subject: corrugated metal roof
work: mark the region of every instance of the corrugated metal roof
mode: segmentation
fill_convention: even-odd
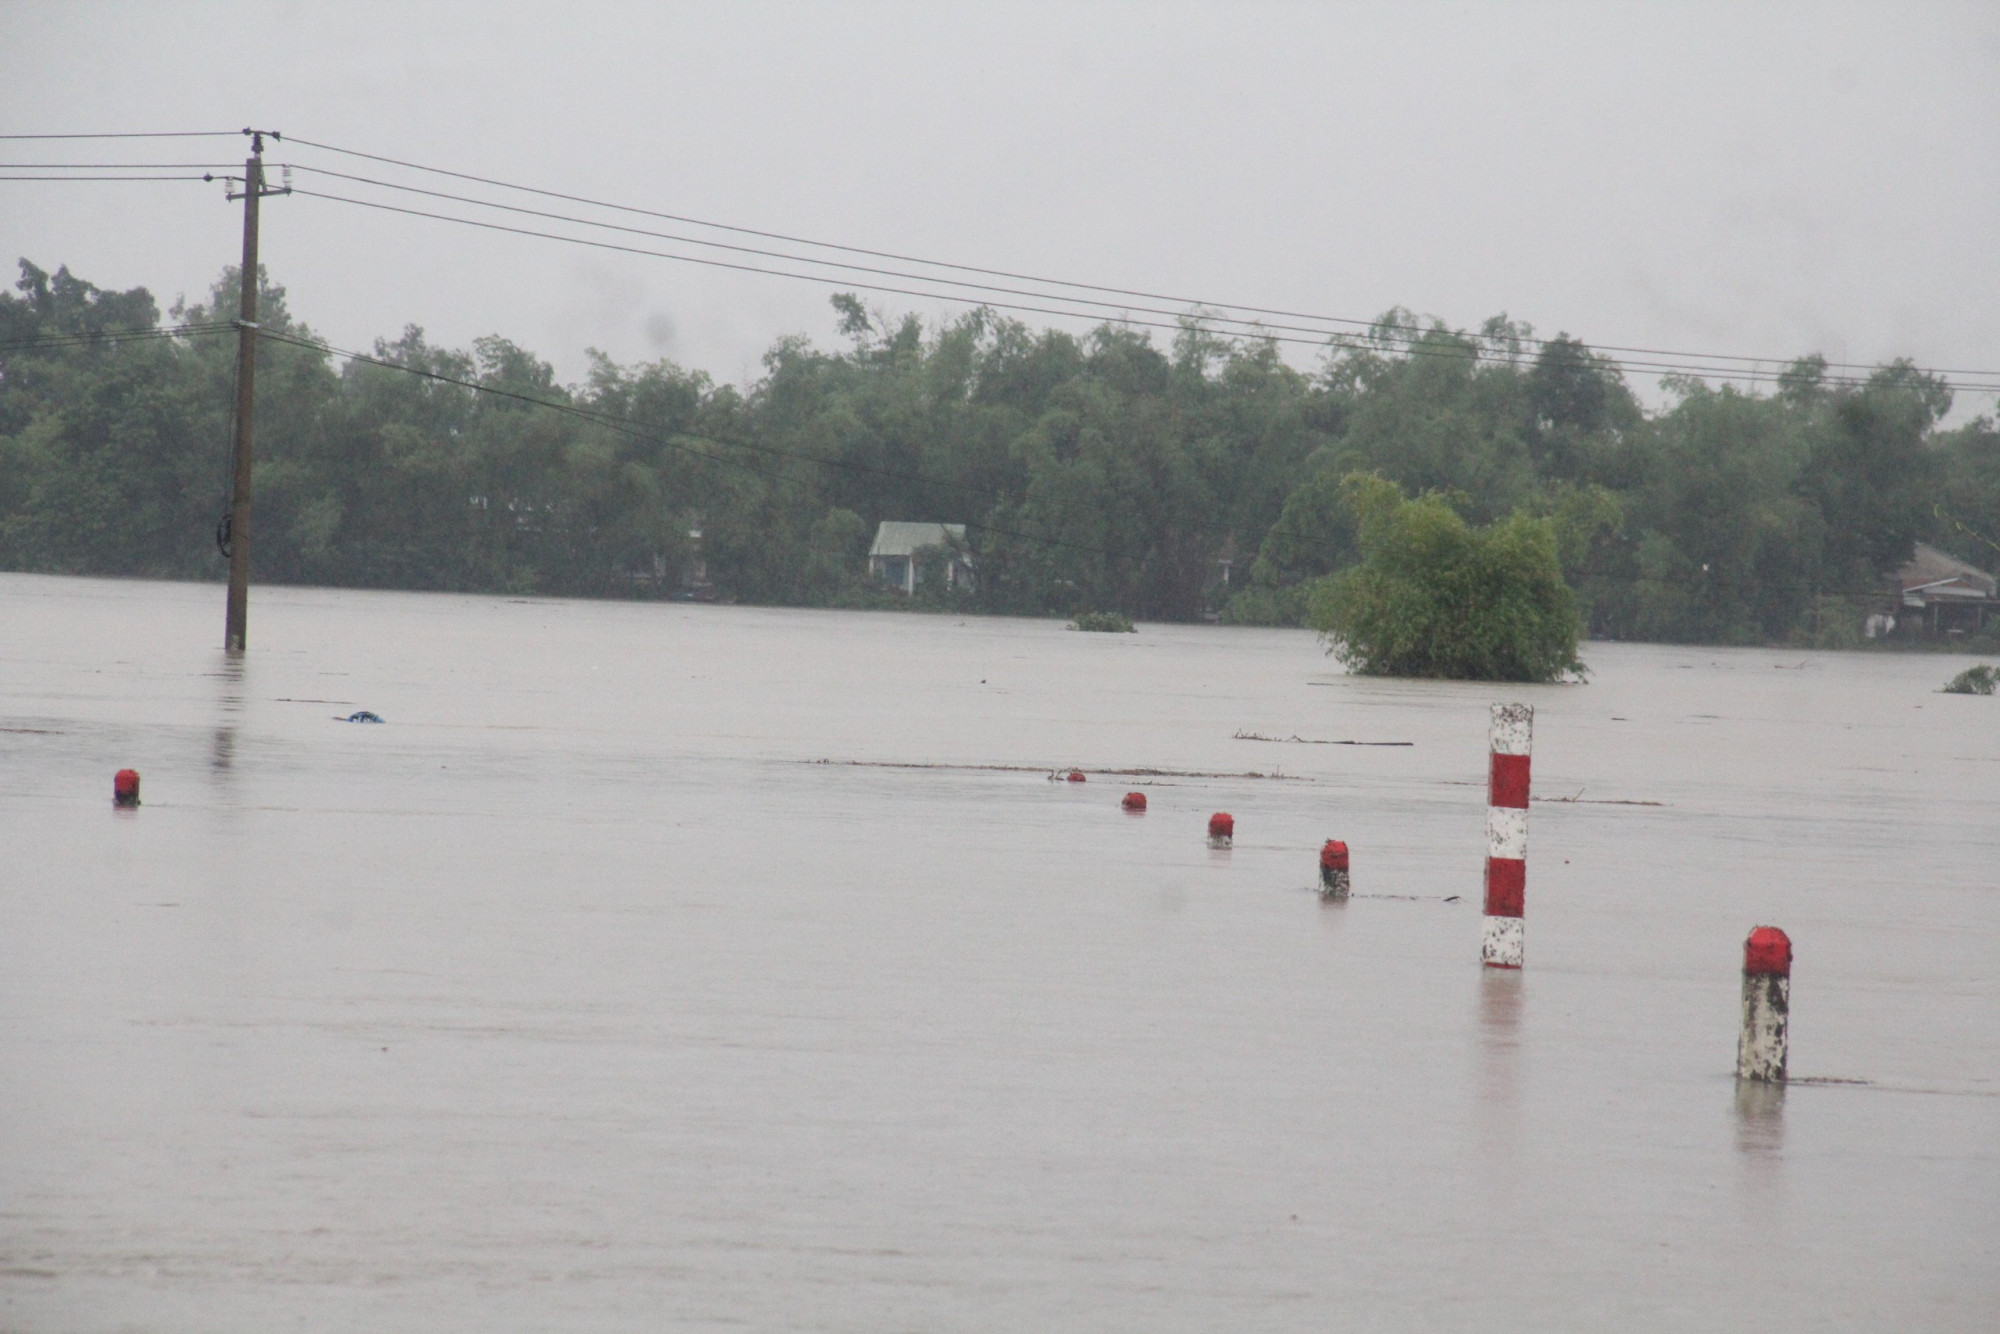
[[[870,551],[870,556],[906,557],[927,546],[963,547],[967,525],[900,521],[882,521]]]
[[[1928,544],[1918,543],[1911,559],[1898,573],[1897,581],[1905,592],[1929,591],[1956,582],[1961,590],[1956,596],[1992,596],[1996,589],[1995,577]]]

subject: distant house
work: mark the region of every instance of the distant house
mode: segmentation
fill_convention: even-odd
[[[1995,577],[1926,544],[1918,543],[1911,559],[1890,579],[1894,592],[1889,610],[1868,618],[1867,631],[1871,638],[1901,629],[1906,634],[1940,636],[1977,633],[1992,620],[2000,620],[2000,596]]]
[[[907,594],[914,594],[924,575],[921,553],[936,548],[945,588],[969,587],[973,573],[966,545],[966,525],[918,522],[882,521],[869,554],[870,579],[900,588]]]

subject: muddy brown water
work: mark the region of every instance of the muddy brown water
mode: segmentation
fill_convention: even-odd
[[[1030,621],[259,588],[246,662],[222,658],[220,588],[0,575],[0,1329],[33,1331],[956,1330],[1995,1329],[2000,1307],[2000,700],[1936,693],[1970,659],[1590,644],[1591,684],[1528,689],[1346,678],[1304,633],[1145,625],[1138,635],[1081,634]],[[1525,972],[1477,967],[1487,704],[1514,697],[1537,706]],[[1768,921],[1795,940],[1791,1071],[1828,1082],[1741,1093],[1732,1078],[1742,937]],[[1312,891],[1318,845],[1350,843],[1356,898],[1330,907]],[[112,773],[141,770],[144,807],[112,811]],[[1203,845],[1213,810],[1236,816],[1232,851]],[[1409,743],[1335,747],[1235,735]]]

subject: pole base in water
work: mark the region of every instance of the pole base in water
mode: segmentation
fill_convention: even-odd
[[[1774,1082],[1786,1080],[1788,1044],[1789,977],[1769,974],[1745,974],[1743,981],[1743,1012],[1736,1073],[1740,1079]]]
[[[1487,967],[1517,969],[1522,968],[1524,955],[1524,919],[1518,917],[1490,916],[1483,918],[1482,963]]]

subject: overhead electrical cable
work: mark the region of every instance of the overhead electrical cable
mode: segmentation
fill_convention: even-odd
[[[210,162],[150,162],[138,163],[104,162],[77,163],[65,162],[0,162],[0,170],[153,170],[198,169],[221,170],[242,167],[242,161],[216,163]]]
[[[462,217],[296,187],[293,196],[314,198],[494,231],[649,257],[849,288],[1069,318],[1104,318],[1087,313],[1051,307],[992,301],[944,292],[898,287],[819,274],[804,273],[664,251]],[[1159,321],[1125,320],[1132,325],[1178,330],[1184,325]],[[1274,341],[1324,346],[1325,338],[1309,339],[1272,335]]]
[[[227,131],[185,132],[69,133],[38,134],[34,133],[0,133],[0,141],[123,140],[138,139],[239,138],[246,132],[240,129]]]
[[[236,326],[231,320],[190,323],[146,329],[69,332],[0,340],[0,352],[22,351],[70,346],[85,346],[105,343],[235,332]]]
[[[1327,331],[1306,326],[1266,325],[1203,312],[1191,315],[1179,310],[1132,306],[1090,298],[1070,297],[1035,290],[937,278],[930,275],[845,262],[617,224],[367,178],[291,163],[298,170],[373,186],[554,221],[768,258],[922,282],[947,283],[956,288],[1068,302],[1115,311],[1137,310],[1141,312],[1315,334],[1315,344],[1323,342]],[[1098,317],[1081,312],[1087,319]]]
[[[212,175],[83,175],[73,174],[51,175],[0,174],[0,180],[17,181],[131,182],[154,181],[211,182],[215,179]]]
[[[558,222],[809,265],[936,284],[945,282],[931,275],[835,260],[613,223],[344,173],[300,164],[289,164],[298,170],[360,184]],[[1313,335],[1312,345],[1324,346],[1329,339],[1351,336],[1315,327],[1240,319],[1209,309],[1183,310],[1116,303],[1098,298],[1079,297],[965,280],[953,280],[950,286],[973,291],[1071,303],[1098,309],[1075,312],[1079,318],[1124,319],[1134,313],[1159,315],[1198,325],[1242,325],[1243,331],[1221,330],[1228,337],[1265,338],[1273,331]],[[1742,375],[1735,367],[1706,364],[1623,361],[1624,369],[1643,372],[1704,374],[1721,378]],[[1449,349],[1435,349],[1430,355],[1459,356]],[[968,298],[954,295],[942,299],[964,301]],[[993,304],[981,297],[976,304]]]
[[[620,212],[838,252],[1012,280],[1217,310],[1223,309],[1373,330],[1379,321],[1191,297],[1153,291],[1061,279],[832,242],[661,211],[537,187],[294,137],[285,143],[508,190]],[[1703,353],[1627,345],[1593,344],[1591,350],[1690,361],[1721,361],[1786,365],[1794,358],[1720,353]],[[2000,378],[2000,370],[1918,367],[1931,374]],[[1827,369],[1874,371],[1873,364],[1827,361]],[[1549,346],[1558,340],[1527,335],[1518,340],[1529,346]]]
[[[1055,279],[832,243],[566,194],[295,138],[294,145],[390,164],[394,166],[636,215],[660,217],[692,225],[843,253],[890,259],[953,272],[1005,277],[1049,287],[1176,302],[1197,307],[1186,311],[1124,305],[1098,298],[1016,288],[844,262],[614,224],[350,174],[302,163],[289,165],[362,184],[552,220],[803,264],[899,278],[904,280],[1094,308],[1082,311],[1003,303],[950,291],[921,291],[844,280],[840,285],[927,299],[1081,319],[1113,318],[1139,327],[1206,328],[1225,337],[1330,345],[1390,347],[1406,354],[1461,358],[1478,357],[1488,348],[1461,349],[1428,345],[1434,330],[1388,331],[1378,322],[1192,299],[1133,289]],[[1627,358],[1602,357],[1625,373],[1690,376],[1751,384],[1785,383],[1787,372],[1763,368],[1783,364],[1781,359],[1718,353],[1681,353],[1601,344],[1593,353],[1625,352]],[[1866,384],[1867,375],[1828,375],[1827,371],[1858,370],[1872,373],[1876,368],[1860,363],[1820,361],[1820,380],[1833,386]],[[153,167],[199,167],[226,170],[235,164],[12,164],[18,168],[105,168],[138,171]],[[1275,324],[1233,313],[1237,311],[1368,329],[1365,342],[1345,329],[1331,330],[1314,325]],[[0,180],[197,180],[203,178],[154,176],[0,176]],[[1918,367],[1919,371],[1989,380],[2000,373]],[[772,271],[753,266],[735,266],[740,270],[824,283],[824,276]],[[394,206],[321,193],[317,197],[394,211]],[[491,224],[406,209],[414,215],[475,226]],[[1961,383],[1955,387],[1973,392],[2000,392],[2000,384]],[[1171,326],[1131,318],[1135,313],[1173,316]],[[1557,341],[1515,334],[1515,343],[1547,347]],[[627,249],[698,265],[701,258]],[[581,238],[540,234],[575,244],[594,244]],[[1286,332],[1314,335],[1310,340],[1283,337]],[[1749,369],[1721,365],[1717,362],[1748,363]],[[1639,356],[1673,358],[1665,361],[1635,360]],[[1459,333],[1449,337],[1472,339],[1479,336]]]
[[[292,195],[461,225],[484,230],[702,266],[798,280],[830,286],[1072,319],[1112,319],[1127,325],[1178,332],[1214,318],[1201,311],[1179,316],[1171,322],[991,299],[945,290],[920,289],[684,254],[438,212],[294,186]],[[1644,373],[1692,375],[1746,383],[1783,383],[1783,371],[1753,371],[1664,362],[1623,362],[1620,369]],[[1338,334],[1304,337],[1277,333],[1256,325],[1232,336],[1325,349],[1330,343],[1366,349],[1368,342]],[[1466,361],[1478,359],[1477,349],[1433,347],[1415,341],[1397,350],[1409,355]],[[1867,377],[1822,375],[1823,383],[1853,387],[1867,383]],[[951,281],[912,274],[910,280],[948,289]],[[2000,381],[1993,385],[1959,385],[1971,392],[2000,392]],[[1044,293],[1038,299],[1076,302],[1082,299]],[[795,257],[794,262],[824,263]]]
[[[1506,354],[1495,343],[1548,348],[1559,340],[1507,333],[1502,340],[1461,331],[1385,326],[1383,322],[1181,297],[1138,289],[1072,281],[819,240],[606,201],[296,138],[292,145],[540,197],[810,248],[944,270],[940,273],[914,272],[618,224],[301,164],[278,164],[368,186],[557,222],[853,274],[924,284],[920,289],[608,243],[601,240],[502,224],[318,191],[296,190],[294,194],[472,227],[679,262],[894,295],[1067,319],[1098,320],[1172,331],[1201,330],[1226,338],[1470,361]],[[1689,353],[1615,345],[1588,347],[1594,359],[1627,374],[1689,377],[1755,385],[1791,383],[1790,361],[1723,353]],[[214,178],[155,174],[28,174],[48,171],[145,173],[181,169],[229,170],[232,163],[0,163],[0,181],[200,181]],[[1819,383],[1837,387],[1864,386],[1881,369],[1867,363],[1817,361]],[[1962,377],[1952,388],[1975,393],[2000,393],[2000,371],[1913,367],[1918,373]],[[250,131],[135,134],[0,135],[15,140],[233,137]],[[949,276],[971,274],[1036,284],[1028,289]],[[1172,302],[1184,309],[1130,305],[1105,296]],[[1273,323],[1263,315],[1313,324]],[[1025,301],[998,301],[995,294]]]

